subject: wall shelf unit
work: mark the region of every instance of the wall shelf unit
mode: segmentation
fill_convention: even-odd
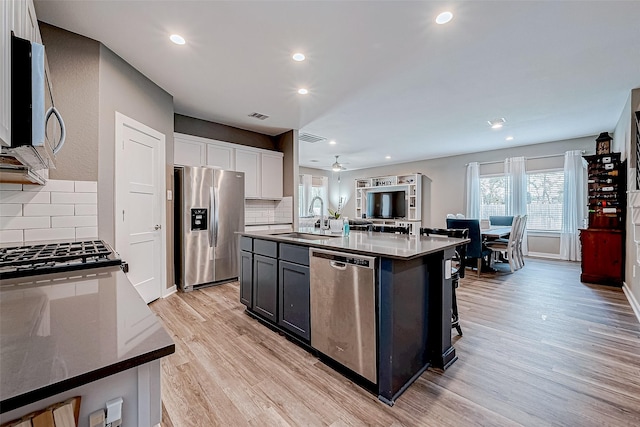
[[[386,219],[372,219],[373,222],[377,222],[404,226],[409,225],[414,235],[421,226],[422,220],[422,193],[423,175],[418,173],[410,174],[385,176],[355,179],[355,217],[361,219],[366,219],[366,212],[367,194],[371,192],[392,191],[405,191],[406,211],[407,214],[405,218]]]

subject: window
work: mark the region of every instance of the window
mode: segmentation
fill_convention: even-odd
[[[317,196],[318,196],[324,201],[325,215],[328,208],[327,200],[328,202],[328,178],[306,175],[300,175],[299,195],[299,217],[306,217],[310,215],[309,209],[311,201]],[[313,207],[313,215],[318,216],[323,214],[320,209],[320,203],[316,202]]]
[[[480,219],[488,219],[489,217],[494,215],[501,216],[506,214],[505,192],[506,184],[506,179],[504,175],[498,176],[480,177],[480,194],[481,198],[480,215]]]
[[[560,231],[562,227],[562,217],[564,174],[562,170],[546,171],[527,173],[527,230]],[[505,200],[506,177],[502,175],[497,176],[486,176],[480,178],[481,207],[480,212],[480,219],[486,219],[494,215],[506,215],[507,210]]]
[[[528,185],[527,216],[527,230],[561,231],[562,227],[563,194],[564,184],[564,173],[561,169],[554,171],[550,171],[531,173],[527,174]]]

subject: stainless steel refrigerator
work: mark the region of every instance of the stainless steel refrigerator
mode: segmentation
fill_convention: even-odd
[[[180,167],[174,169],[174,187],[175,195],[174,202],[175,234],[174,238],[176,285],[183,291],[191,291],[195,287],[236,280],[238,276],[238,232],[244,231],[244,173],[203,167]]]

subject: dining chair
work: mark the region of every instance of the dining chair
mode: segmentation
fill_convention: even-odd
[[[489,216],[489,223],[493,226],[512,226],[514,218],[514,216]]]
[[[523,215],[520,219],[518,230],[518,239],[516,245],[516,257],[518,261],[519,267],[520,268],[524,267],[525,262],[524,261],[524,257],[522,247],[523,242],[526,231],[527,215]]]
[[[464,263],[467,244],[456,246],[454,256],[452,260],[451,276],[452,282],[452,297],[451,320],[452,328],[456,329],[459,336],[463,335],[459,320],[459,316],[457,304],[456,290],[459,285],[459,279],[464,277]],[[449,229],[427,228],[420,228],[420,235],[430,236],[431,235],[438,235],[456,238],[467,238],[469,229]]]
[[[482,259],[489,256],[492,252],[483,245],[480,229],[479,219],[458,219],[448,218],[446,222],[448,229],[469,229],[468,238],[472,241],[467,244],[465,260],[465,265],[470,265],[466,261],[475,259],[476,261],[478,278],[480,276],[482,265]]]
[[[492,251],[491,259],[494,259],[497,253],[503,253],[508,261],[512,274],[515,270],[520,268],[517,260],[518,256],[517,251],[517,243],[519,239],[519,234],[521,218],[520,216],[515,216],[513,220],[511,232],[508,240],[498,240],[486,242],[486,247]]]
[[[389,233],[402,234],[409,234],[409,227],[394,226],[386,225],[373,225],[372,227],[372,231],[377,232]]]

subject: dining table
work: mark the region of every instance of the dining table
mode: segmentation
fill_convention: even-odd
[[[501,227],[496,227],[483,230],[482,229],[480,233],[484,240],[493,240],[507,237],[510,235],[512,227],[510,226],[499,226]]]

